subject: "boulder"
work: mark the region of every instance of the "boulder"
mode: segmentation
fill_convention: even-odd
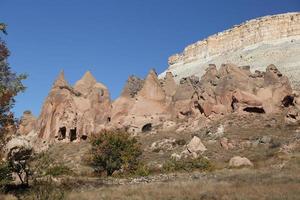
[[[253,167],[253,164],[248,158],[244,157],[236,156],[232,158],[231,158],[229,162],[229,167],[235,168],[244,167]]]
[[[194,136],[191,141],[187,144],[187,150],[192,153],[194,153],[203,152],[207,150],[205,146],[203,144],[200,138],[196,136]]]

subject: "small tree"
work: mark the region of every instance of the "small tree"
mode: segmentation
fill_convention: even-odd
[[[12,71],[8,64],[7,59],[9,57],[10,53],[4,41],[0,38],[0,150],[4,145],[5,139],[10,130],[14,130],[13,126],[16,126],[16,121],[13,114],[11,110],[15,102],[14,97],[20,92],[26,90],[24,86],[21,81],[27,77],[24,75],[18,75]],[[0,29],[6,34],[5,28],[7,26],[0,22]]]
[[[28,180],[30,173],[29,165],[28,164],[28,160],[31,158],[32,154],[32,149],[30,148],[20,146],[22,147],[20,147],[16,146],[10,150],[7,156],[7,160],[10,168],[12,172],[16,174],[21,182],[22,185],[28,185]]]
[[[123,131],[105,131],[96,136],[91,140],[92,148],[91,152],[92,156],[91,161],[94,168],[96,172],[106,172],[107,175],[110,176],[117,170],[122,170],[125,172],[131,172],[136,170],[139,164],[139,158],[142,153],[140,145],[135,138],[132,137],[127,133]]]
[[[12,176],[12,170],[11,166],[7,163],[5,162],[1,162],[0,165],[0,192],[5,191],[7,185],[9,185],[13,179]]]

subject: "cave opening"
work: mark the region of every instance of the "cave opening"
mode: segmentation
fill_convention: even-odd
[[[242,110],[250,113],[259,113],[260,114],[265,113],[265,110],[263,108],[257,107],[247,107]]]
[[[152,124],[150,123],[145,124],[142,128],[142,132],[150,132],[152,129]]]
[[[294,97],[289,95],[287,95],[287,97],[286,95],[282,101],[282,105],[285,107],[294,106]]]
[[[59,128],[58,140],[62,140],[66,138],[66,127],[63,127]]]
[[[72,129],[70,131],[70,140],[71,142],[77,139],[77,137],[76,128]]]
[[[82,135],[81,138],[81,140],[87,140],[88,136],[86,135]]]

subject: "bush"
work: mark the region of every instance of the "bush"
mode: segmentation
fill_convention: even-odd
[[[91,154],[92,154],[91,163],[94,168],[96,172],[101,172],[99,173],[105,172],[107,176],[111,176],[115,171],[120,170],[126,173],[130,173],[134,172],[137,168],[139,164],[139,158],[142,153],[140,145],[135,138],[132,138],[127,132],[121,131],[105,131],[94,137],[91,140],[92,147]]]
[[[12,176],[12,170],[9,164],[2,162],[4,163],[0,163],[0,192],[3,191],[5,191],[7,185],[9,185],[13,179]]]
[[[22,185],[28,185],[29,177],[31,174],[32,173],[28,164],[28,161],[31,159],[32,155],[32,149],[27,147],[22,147],[24,146],[20,147],[15,147],[9,150],[7,157],[8,163],[8,164],[12,170],[13,173],[17,173],[16,174],[21,182]]]
[[[185,159],[179,160],[171,159],[167,161],[163,164],[163,171],[166,172],[184,171],[188,171],[188,172],[198,169],[196,170],[207,171],[212,171],[214,168],[212,164],[208,159],[201,157],[200,157],[196,159]]]
[[[137,167],[137,168],[135,172],[134,171],[134,175],[139,176],[145,177],[150,175],[150,170],[148,166],[141,164]]]

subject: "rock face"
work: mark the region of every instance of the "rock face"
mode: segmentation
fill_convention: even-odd
[[[165,76],[166,72],[172,72],[176,77],[177,83],[182,78],[194,75],[201,77],[205,72],[205,70],[210,63],[214,63],[218,66],[224,63],[234,63],[240,66],[249,65],[253,71],[258,70],[263,70],[267,66],[274,63],[282,72],[288,76],[294,88],[298,88],[300,85],[299,79],[300,75],[300,71],[298,68],[300,62],[297,56],[300,52],[300,12],[296,13],[289,13],[278,15],[264,17],[251,20],[220,33],[211,36],[206,39],[197,42],[186,47],[182,53],[174,55],[169,58],[169,66],[168,70],[160,75],[160,78]]]
[[[106,87],[102,84],[97,82],[90,72],[88,72],[72,87],[67,83],[62,72],[57,79],[54,84],[43,106],[42,111],[37,123],[37,130],[39,137],[45,140],[50,140],[56,138],[57,140],[68,141],[74,141],[87,138],[91,134],[98,131],[96,129],[101,129],[100,125],[104,125],[110,121],[109,112],[110,114],[110,96]]]
[[[91,135],[105,129],[125,129],[131,133],[155,133],[159,130],[182,132],[194,132],[205,126],[209,121],[219,119],[224,116],[233,113],[242,115],[250,113],[263,114],[285,113],[287,123],[300,123],[300,95],[294,92],[288,77],[280,72],[285,66],[278,67],[272,64],[265,65],[266,70],[262,71],[256,70],[252,73],[250,65],[222,64],[218,66],[210,63],[206,69],[197,64],[197,71],[189,70],[193,68],[185,66],[203,60],[224,55],[230,55],[242,48],[249,50],[249,45],[254,45],[262,42],[298,36],[300,31],[300,16],[298,12],[270,17],[266,17],[250,21],[233,29],[211,37],[203,42],[199,42],[187,48],[182,55],[178,55],[170,59],[170,68],[164,77],[159,79],[155,71],[151,70],[144,80],[133,76],[129,78],[121,94],[115,101],[111,101],[108,89],[102,84],[96,81],[89,71],[73,87],[69,85],[62,72],[55,82],[44,104],[40,115],[37,120],[28,112],[24,113],[19,130],[20,134],[36,133],[41,140],[48,144],[49,141],[60,141],[65,142],[85,140]],[[193,138],[191,146],[186,149],[187,155],[192,154],[196,158],[198,151],[205,151],[205,148],[197,138]],[[220,142],[224,149],[234,148],[228,140],[224,139]],[[224,133],[224,127],[221,125],[214,137],[221,138]],[[277,55],[273,54],[272,58],[276,59]],[[292,44],[297,46],[296,42],[293,40]],[[286,57],[287,61],[293,54]],[[187,74],[192,75],[182,77]]]
[[[175,106],[174,107],[174,111],[178,117],[189,117],[204,116],[211,119],[217,116],[220,116],[234,112],[245,113],[274,113],[279,112],[284,106],[288,107],[289,103],[283,105],[284,100],[292,96],[293,92],[287,77],[281,74],[273,64],[267,67],[266,72],[257,72],[253,74],[250,71],[248,67],[239,67],[231,64],[221,65],[219,70],[213,65],[210,66],[200,80],[195,77],[184,78],[180,82],[173,98]]]
[[[29,134],[29,132],[36,128],[36,121],[37,121],[35,117],[32,115],[31,111],[26,111],[23,113],[23,117],[22,115],[20,123],[17,133],[21,135],[25,135]]]
[[[135,80],[138,85],[136,88],[131,86],[132,78],[129,79],[123,91],[121,96],[113,102],[112,107],[111,117],[112,125],[115,126],[128,127],[130,132],[144,132],[151,131],[153,126],[161,123],[170,117],[170,106],[166,99],[166,94],[161,85],[158,79],[155,71],[151,70],[148,75],[144,81],[138,80],[140,81]]]
[[[169,73],[164,79],[159,80],[155,71],[151,70],[144,80],[134,77],[130,77],[120,97],[111,103],[108,89],[102,84],[97,82],[89,71],[72,88],[65,80],[62,72],[55,82],[45,102],[38,120],[34,119],[29,112],[24,112],[19,131],[23,136],[34,130],[43,141],[61,141],[65,142],[85,140],[92,134],[97,133],[103,129],[113,129],[124,128],[133,133],[149,132],[154,133],[158,129],[180,132],[185,131],[196,131],[209,120],[215,120],[223,116],[236,112],[240,114],[254,113],[265,114],[283,112],[285,108],[290,110],[294,109],[294,115],[290,111],[288,115],[291,119],[295,115],[300,116],[296,97],[290,85],[288,78],[279,72],[277,68],[273,65],[268,66],[265,72],[259,72],[251,73],[249,67],[240,67],[230,64],[224,64],[218,70],[215,65],[211,65],[200,79],[194,76],[181,79],[179,84],[175,83],[173,75]],[[218,131],[219,138],[223,135],[224,129],[222,125]],[[194,143],[200,143],[194,138]]]

